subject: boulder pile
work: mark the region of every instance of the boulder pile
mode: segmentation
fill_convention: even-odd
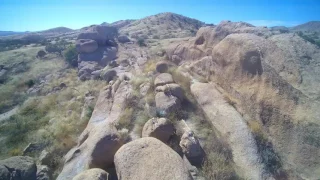
[[[96,71],[104,68],[110,62],[117,58],[117,54],[118,48],[116,43],[114,39],[116,38],[117,34],[117,29],[113,27],[105,26],[101,26],[93,26],[89,28],[84,32],[80,33],[77,39],[76,46],[78,53],[79,51],[78,60],[78,75],[81,81],[92,79],[97,77]]]
[[[182,89],[179,85],[175,83],[171,74],[167,73],[161,73],[154,79],[154,84],[156,88],[156,92],[155,99],[158,116],[165,117],[173,113],[176,113],[181,107],[181,102],[183,101],[184,97],[184,93]]]

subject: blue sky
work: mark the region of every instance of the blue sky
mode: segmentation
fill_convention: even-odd
[[[173,12],[209,23],[218,24],[221,20],[242,21],[251,23],[258,26],[274,26],[279,25],[292,26],[314,20],[320,20],[320,0],[155,0],[157,1],[149,0],[0,0],[0,30],[25,31],[34,31],[47,29],[60,26],[63,26],[75,29],[94,24],[99,24],[103,22],[112,22],[124,19],[137,19],[163,12]]]

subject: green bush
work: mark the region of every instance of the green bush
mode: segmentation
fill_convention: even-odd
[[[67,63],[73,67],[76,67],[78,63],[77,62],[77,56],[78,54],[75,46],[73,45],[71,46],[69,46],[64,53],[64,57]]]
[[[47,44],[45,48],[45,50],[49,53],[57,53],[61,56],[62,56],[62,52],[64,49],[63,47],[58,44]]]
[[[35,84],[34,80],[31,79],[25,82],[26,87],[27,86],[30,88],[31,87]]]
[[[137,42],[140,47],[146,46],[145,41],[143,38],[139,38]]]
[[[318,46],[319,48],[320,46],[320,40],[315,40],[316,36],[315,34],[310,34],[308,35],[303,33],[303,32],[300,31],[296,33],[298,34],[298,35],[305,40],[309,42]]]

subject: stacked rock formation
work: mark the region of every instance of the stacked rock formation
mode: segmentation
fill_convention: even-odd
[[[99,77],[100,72],[106,65],[117,57],[117,51],[118,49],[114,39],[117,35],[117,29],[113,27],[105,26],[93,26],[89,28],[84,32],[80,33],[77,39],[76,48],[79,53],[78,58],[78,75],[81,81],[92,79]]]

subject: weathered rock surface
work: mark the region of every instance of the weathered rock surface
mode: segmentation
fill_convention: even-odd
[[[92,76],[92,72],[102,69],[101,68],[97,62],[91,61],[82,61],[78,66],[78,75],[79,79],[83,81],[87,80],[91,80],[90,79],[95,77],[96,76]]]
[[[83,172],[74,177],[72,180],[108,180],[108,173],[101,169],[95,168],[91,169],[90,169]]]
[[[174,83],[173,79],[171,74],[167,73],[163,73],[159,74],[155,79],[154,84],[156,86],[162,86],[166,84]]]
[[[184,91],[181,87],[180,85],[176,84],[167,84],[166,83],[164,92],[167,94],[172,95],[176,97],[180,100],[182,101],[185,98]]]
[[[201,165],[203,162],[205,156],[204,151],[201,146],[198,139],[195,135],[194,132],[189,130],[190,131],[187,131],[182,135],[181,140],[179,144],[182,149],[183,152],[186,156],[192,165]]]
[[[49,167],[44,165],[39,165],[41,166],[37,166],[37,180],[51,180],[52,178],[52,173]]]
[[[174,134],[175,130],[173,125],[168,119],[164,118],[152,118],[146,122],[143,128],[142,135],[142,137],[153,137],[158,139],[162,141],[163,142],[167,142],[172,135]]]
[[[40,155],[39,157],[39,161],[41,165],[49,165],[50,163],[51,156],[50,155],[48,151],[44,150],[43,150]]]
[[[117,35],[117,29],[113,27],[107,26],[101,26],[97,25],[99,26],[93,26],[89,28],[84,32],[79,34],[78,39],[89,39],[94,40],[100,45],[105,46],[108,39],[114,39]]]
[[[114,155],[124,142],[113,125],[117,122],[126,106],[126,101],[131,96],[132,88],[128,81],[122,80],[117,80],[118,82],[116,87],[115,83],[102,89],[96,103],[94,110],[87,126],[80,136],[78,142],[77,146],[70,150],[65,157],[66,160],[62,171],[57,179],[62,180],[72,179],[73,177],[89,168],[95,168],[106,169],[112,166]]]
[[[163,92],[158,92],[155,96],[155,100],[156,104],[157,112],[159,115],[164,117],[170,114],[170,113],[174,113],[178,111],[181,107],[181,101],[176,97],[171,95],[167,95]]]
[[[148,137],[135,140],[126,144],[119,149],[115,156],[115,165],[117,173],[119,179],[124,180],[166,180],[170,179],[181,180],[191,180],[192,178],[190,174],[181,157],[174,151],[169,147],[160,141],[151,137]]]
[[[76,43],[76,47],[78,52],[81,53],[91,53],[97,50],[98,48],[98,44],[95,40],[87,39],[78,39]]]
[[[156,71],[160,73],[164,73],[167,72],[168,68],[168,64],[166,62],[162,61],[161,61],[157,63],[156,66]]]
[[[79,34],[76,46],[79,53],[78,56],[78,67],[84,67],[83,62],[90,62],[90,64],[96,64],[102,68],[92,68],[91,66],[81,71],[86,71],[86,73],[80,72],[82,68],[79,68],[79,72],[78,75],[81,80],[97,79],[97,76],[95,74],[91,75],[92,72],[101,69],[107,65],[111,61],[117,58],[117,52],[118,50],[117,45],[114,40],[117,34],[117,29],[113,27],[105,26],[93,26],[88,28],[85,32]],[[90,71],[87,70],[90,69]],[[84,65],[87,66],[89,65]]]
[[[36,178],[37,169],[36,165],[34,161],[31,157],[25,156],[15,156],[10,158],[3,160],[0,161],[0,177],[5,179],[24,180],[35,180]]]
[[[88,168],[100,168],[105,169],[112,166],[115,152],[120,148],[123,143],[120,136],[115,128],[111,125],[104,123],[90,131],[87,129],[82,133],[86,133],[80,137],[79,143],[76,147],[69,151],[69,153],[64,157],[66,158],[65,165],[63,170],[57,179],[69,179],[80,173]]]
[[[230,105],[226,101],[214,85],[206,83],[194,83],[191,87],[191,91],[196,99],[203,110],[206,116],[220,133],[223,138],[226,138],[232,150],[233,159],[238,168],[245,178],[252,179],[267,179],[271,176],[266,172],[258,154],[257,146],[255,142],[254,138],[250,130],[247,126],[241,115]]]
[[[101,78],[104,80],[108,82],[112,80],[113,80],[113,78],[117,76],[117,72],[113,69],[110,69],[106,71],[101,73]]]

